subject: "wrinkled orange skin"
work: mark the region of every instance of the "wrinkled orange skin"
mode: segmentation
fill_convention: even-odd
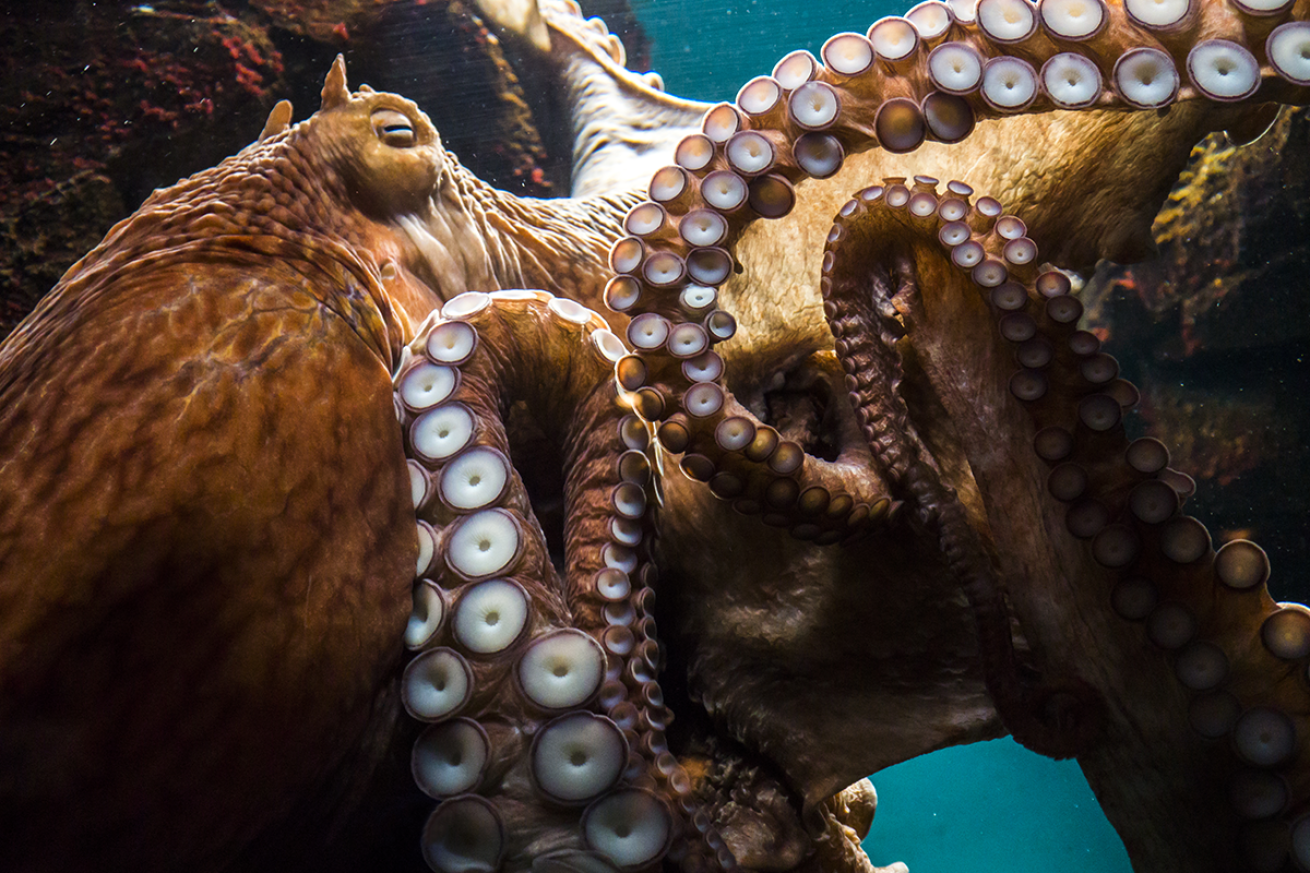
[[[241,857],[298,856],[293,845],[248,848],[265,822],[280,821],[293,832],[360,790],[383,755],[366,741],[393,726],[399,708],[383,689],[400,665],[416,548],[410,487],[390,391],[391,363],[425,288],[410,276],[403,244],[376,209],[396,184],[426,197],[441,172],[436,133],[413,105],[392,95],[344,95],[344,76],[316,116],[153,198],[77,265],[0,350],[0,817],[0,870],[197,869],[194,858],[220,866]],[[369,118],[381,107],[411,119],[417,142],[405,149],[386,147]]]

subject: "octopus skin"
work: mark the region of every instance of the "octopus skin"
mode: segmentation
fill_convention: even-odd
[[[1215,550],[1202,524],[1180,513],[1189,486],[1158,442],[1125,438],[1121,418],[1136,392],[1076,322],[1080,309],[1065,267],[1141,253],[1139,237],[1194,140],[1215,127],[1258,133],[1270,103],[1305,100],[1306,4],[1188,5],[1177,11],[1056,2],[981,3],[975,17],[937,2],[830,41],[819,60],[799,52],[716,108],[667,97],[624,71],[612,38],[567,7],[548,9],[557,59],[576,108],[576,200],[532,202],[494,192],[460,169],[416,106],[392,94],[346,91],[344,63],[333,66],[318,114],[293,127],[284,104],[251,148],[151,199],[74,268],[0,351],[0,739],[10,766],[0,811],[20,835],[0,853],[7,869],[321,866],[341,870],[387,862],[443,870],[872,870],[857,845],[876,804],[864,774],[941,746],[1010,733],[1044,754],[1077,757],[1139,869],[1304,869],[1310,862],[1303,756],[1310,612],[1269,600],[1264,553],[1242,540]],[[539,453],[561,467],[562,539],[541,524]],[[771,410],[761,375],[801,385],[812,404]],[[633,144],[655,117],[665,145]]]
[[[411,488],[390,387],[412,311],[425,315],[435,303],[431,238],[422,262],[393,222],[440,192],[443,156],[435,132],[411,103],[389,94],[347,94],[340,65],[325,89],[324,113],[288,132],[289,105],[276,110],[263,140],[227,163],[156,197],[115,229],[5,345],[4,606],[7,785],[4,819],[43,836],[44,847],[6,841],[7,869],[70,869],[95,856],[108,866],[165,866],[190,857],[221,868],[246,852],[277,858],[287,847],[249,847],[269,817],[316,816],[317,795],[349,797],[366,789],[400,713],[397,672],[417,547]],[[350,475],[325,478],[322,459]]]

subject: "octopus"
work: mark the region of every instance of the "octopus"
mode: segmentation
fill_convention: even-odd
[[[1183,507],[1194,486],[1156,439],[1127,437],[1123,417],[1138,393],[1080,321],[1079,276],[1101,258],[1132,262],[1149,249],[1148,226],[1195,141],[1212,130],[1251,140],[1310,86],[1308,0],[981,0],[977,4],[928,2],[784,59],[725,104],[687,102],[624,68],[620,43],[570,4],[544,6],[550,57],[572,110],[573,197],[533,201],[493,189],[462,168],[412,101],[348,82],[340,57],[325,80],[320,109],[301,123],[280,103],[256,141],[231,158],[155,194],[73,267],[0,348],[0,814],[0,866],[12,871],[358,869],[564,873],[763,871],[873,873],[859,842],[876,812],[868,773],[940,748],[1009,734],[1042,755],[1076,758],[1138,871],[1310,871],[1310,609],[1270,598],[1266,553],[1244,538],[1220,544]]]

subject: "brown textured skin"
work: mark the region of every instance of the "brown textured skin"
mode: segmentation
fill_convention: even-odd
[[[930,541],[897,532],[826,550],[760,531],[758,519],[743,517],[682,476],[666,478],[670,509],[661,516],[665,561],[677,580],[682,654],[718,718],[781,767],[811,802],[871,772],[940,747],[991,738],[1003,730],[983,686],[967,607]],[[1091,679],[1114,708],[1113,737],[1079,759],[1111,820],[1144,870],[1196,869],[1197,858],[1223,869],[1211,846],[1231,847],[1236,823],[1227,810],[1226,777],[1191,746],[1168,656],[1142,639],[1141,629],[1106,613],[1107,575],[1085,559],[1085,545],[1061,535],[1062,509],[1043,505],[1045,468],[1031,457],[1030,428],[1005,394],[1013,357],[997,340],[987,313],[963,305],[976,294],[931,266],[920,284],[962,310],[935,318],[922,332],[937,361],[923,384],[938,384],[952,407],[918,411],[921,430],[954,431],[953,476],[971,498],[988,540],[1016,564],[1044,568],[1014,576],[1015,608],[1043,674],[1056,683],[1076,677]],[[728,365],[727,384],[741,402],[758,413],[777,373],[799,386],[816,379],[842,399],[841,373],[822,357],[833,343],[817,288],[817,260],[834,213],[853,192],[885,175],[961,178],[1023,217],[1045,260],[1087,266],[1102,257],[1133,260],[1148,237],[1149,221],[1197,138],[1268,113],[1260,107],[1175,104],[1165,116],[1121,112],[1053,113],[981,123],[969,141],[957,146],[928,145],[900,157],[875,150],[851,158],[837,177],[798,184],[796,211],[780,221],[756,221],[733,249],[744,270],[721,290],[722,306],[738,317],[739,335],[718,348]],[[829,404],[829,434],[851,425],[849,407],[840,399]],[[1178,815],[1200,791],[1205,815]]]
[[[268,227],[168,250],[169,236],[150,233],[148,253],[135,249],[140,230],[179,205],[203,201],[183,195],[157,197],[72,272],[4,348],[0,363],[0,691],[4,760],[0,815],[16,834],[41,834],[42,855],[33,841],[5,839],[0,865],[13,870],[81,870],[93,857],[107,869],[155,869],[178,861],[210,870],[233,858],[270,819],[284,816],[307,790],[339,792],[357,777],[343,767],[375,720],[396,717],[377,692],[398,664],[415,549],[409,486],[390,394],[388,337],[398,330],[366,292],[369,264],[336,245],[333,232],[288,218],[297,233]],[[368,114],[319,118],[300,138],[323,145]],[[351,204],[318,190],[329,208],[350,215]],[[275,247],[284,258],[251,253],[256,246]],[[367,757],[349,766],[357,774],[375,766]],[[241,156],[226,171],[240,174]]]

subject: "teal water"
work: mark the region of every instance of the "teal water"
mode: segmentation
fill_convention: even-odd
[[[945,750],[886,769],[872,777],[879,794],[878,814],[864,847],[877,865],[903,860],[913,873],[1048,873],[1132,873],[1126,852],[1101,811],[1076,762],[1057,762],[1029,753],[1010,739]],[[847,30],[863,32],[880,16],[903,13],[910,4],[745,0],[731,4],[698,0],[630,0],[651,41],[651,66],[663,76],[669,93],[707,101],[730,100],[748,79],[770,73],[775,63],[789,51],[802,48],[817,53],[828,36]]]
[[[1007,739],[947,749],[892,767],[872,776],[879,795],[878,812],[864,848],[879,866],[903,860],[913,873],[947,873],[967,870],[971,873],[1017,873],[1058,870],[1062,873],[1130,873],[1131,867],[1121,841],[1105,819],[1076,762],[1056,762],[1036,755]]]
[[[741,86],[755,76],[770,74],[777,61],[791,50],[807,49],[816,55],[828,37],[843,31],[863,32],[878,18],[907,11],[913,0],[904,6],[884,1],[861,4],[842,2],[781,2],[777,0],[743,0],[733,3],[692,0],[629,0],[651,41],[651,66],[664,77],[667,90],[680,96],[709,101],[732,100]]]

